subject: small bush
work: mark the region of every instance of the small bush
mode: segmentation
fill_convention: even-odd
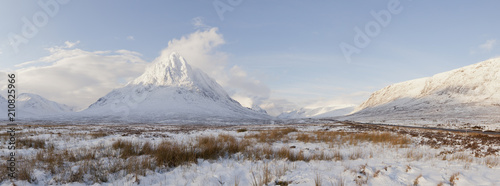
[[[245,128],[239,128],[241,129],[237,129],[238,134],[239,133],[243,132],[247,132],[248,130]]]
[[[45,140],[38,139],[24,138],[20,138],[22,139],[18,139],[17,142],[18,148],[26,148],[43,149],[45,146]]]
[[[460,173],[456,173],[452,175],[449,179],[450,185],[453,186],[457,183],[455,183],[459,178],[457,177],[461,174]]]
[[[413,185],[416,186],[419,184],[419,179],[422,178],[422,174],[421,174],[414,180]]]
[[[299,133],[297,136],[296,140],[301,141],[305,143],[308,143],[314,140],[313,137],[306,133]]]
[[[90,133],[90,136],[95,139],[98,138],[105,137],[109,135],[108,133],[101,131],[96,131],[98,132],[94,132]]]

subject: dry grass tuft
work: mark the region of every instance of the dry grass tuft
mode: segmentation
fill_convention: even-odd
[[[413,184],[414,186],[418,186],[419,183],[419,179],[422,178],[422,174],[421,174],[414,180]]]
[[[239,128],[241,129],[237,129],[238,134],[239,133],[243,132],[247,132],[248,130],[245,128]]]
[[[408,172],[412,169],[410,165],[406,165],[406,169],[405,172]]]
[[[346,136],[350,143],[352,144],[356,144],[359,142],[361,142],[384,143],[389,144],[394,146],[405,147],[410,144],[411,144],[411,140],[409,137],[391,133],[387,132],[365,132],[363,133],[357,133]]]
[[[18,148],[26,148],[43,149],[45,146],[45,140],[40,139],[22,138],[21,139],[17,139],[16,143],[18,143],[15,145],[18,145]]]
[[[93,139],[94,137],[94,139],[108,136],[109,134],[103,131],[95,131],[97,132],[93,132],[89,134]]]
[[[359,159],[364,157],[363,154],[363,150],[358,148],[359,149],[356,149],[348,156],[350,160],[354,160]]]
[[[423,152],[419,150],[415,149],[411,148],[413,149],[408,149],[408,151],[406,153],[406,158],[412,160],[417,161],[423,158],[424,156]]]
[[[288,134],[293,132],[297,132],[297,129],[293,128],[284,128],[280,129],[276,129],[261,131],[258,133],[244,136],[246,137],[244,138],[250,139],[252,138],[257,139],[258,142],[265,143],[273,143],[279,141],[285,142],[288,140],[287,136]]]
[[[338,186],[345,186],[346,184],[346,183],[343,177],[341,176],[339,176],[338,180],[337,178],[335,184],[331,184],[333,185]]]
[[[487,156],[489,157],[485,157],[484,160],[484,164],[485,164],[489,167],[491,168],[496,167],[500,165],[500,159],[496,156]]]
[[[381,170],[379,170],[375,171],[375,173],[373,175],[374,179],[376,177],[378,177],[378,176],[381,172]]]
[[[307,133],[299,133],[297,136],[296,140],[301,141],[305,143],[308,143],[313,141],[313,140],[315,141],[312,136]]]
[[[252,181],[251,185],[255,186],[268,185],[269,181],[270,183],[272,179],[271,171],[267,162],[261,168],[260,172],[261,173],[257,172],[258,173],[252,172]]]
[[[457,172],[458,173],[453,174],[449,179],[450,185],[453,186],[457,183],[455,183],[459,178],[457,177],[461,174]]]
[[[451,158],[448,160],[457,160],[462,161],[468,163],[470,163],[474,161],[474,159],[470,154],[463,152],[459,153],[456,153],[452,154]]]
[[[315,184],[315,186],[321,186],[322,184],[321,175],[318,173],[316,173],[316,176],[314,180]]]

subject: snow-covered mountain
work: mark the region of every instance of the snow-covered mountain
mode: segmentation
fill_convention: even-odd
[[[281,114],[277,116],[277,118],[284,119],[307,118],[320,118],[331,117],[342,116],[348,114],[353,111],[354,107],[322,107],[318,108],[303,108],[284,113]]]
[[[259,120],[264,119],[270,119],[270,116],[241,106],[238,102],[232,99],[218,83],[200,70],[192,67],[186,62],[184,58],[175,53],[165,56],[161,56],[152,63],[141,76],[130,82],[123,88],[116,89],[99,99],[85,110],[81,112],[84,116],[96,119],[132,121],[139,121],[143,122],[152,121],[157,122],[170,121],[177,121],[181,122],[190,121],[206,121],[226,119],[255,119]]]
[[[49,100],[39,95],[30,93],[22,93],[17,96],[16,103],[16,119],[42,119],[48,116],[58,117],[62,117],[62,114],[68,113],[73,111],[72,107],[62,104]]]
[[[367,100],[354,110],[352,115],[343,119],[346,119],[369,122],[397,123],[436,124],[453,125],[457,126],[469,123],[470,125],[489,124],[495,126],[500,125],[500,58],[492,59],[468,66],[442,73],[437,74],[431,77],[424,78],[393,84],[373,93],[368,100]]]

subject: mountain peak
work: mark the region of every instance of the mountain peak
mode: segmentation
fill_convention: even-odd
[[[177,53],[174,52],[169,55],[163,55],[158,58],[148,67],[146,69],[145,73],[130,83],[133,84],[153,85],[166,86],[187,86],[192,85],[193,74],[191,66],[187,63],[185,59]]]
[[[267,114],[254,111],[250,109],[242,107],[237,101],[233,100],[217,82],[201,70],[190,66],[185,59],[176,53],[172,53],[168,55],[162,55],[149,65],[143,74],[131,82],[126,86],[112,91],[100,99],[83,112],[85,116],[99,115],[112,113],[106,116],[119,118],[123,117],[127,119],[138,120],[146,119],[154,121],[181,120],[198,120],[231,118],[258,119],[270,119]]]

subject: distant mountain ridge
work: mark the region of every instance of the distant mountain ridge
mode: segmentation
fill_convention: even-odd
[[[299,109],[288,112],[283,113],[277,116],[277,118],[284,119],[308,118],[320,118],[331,117],[342,116],[348,114],[353,111],[354,107],[350,106],[346,106],[348,107],[321,107],[312,109],[304,108]]]
[[[49,117],[62,117],[63,114],[69,113],[74,111],[72,107],[49,100],[39,95],[31,93],[21,93],[16,96],[15,109],[16,117],[15,115],[16,120],[45,119]],[[0,112],[5,113],[2,118],[7,119],[7,108],[8,104],[7,99],[0,95]]]
[[[485,123],[496,124],[500,123],[500,58],[496,58],[450,71],[437,74],[431,77],[417,79],[399,83],[393,84],[373,93],[370,98],[356,108],[347,119],[378,122],[385,121],[404,121],[425,122],[450,124]]]

